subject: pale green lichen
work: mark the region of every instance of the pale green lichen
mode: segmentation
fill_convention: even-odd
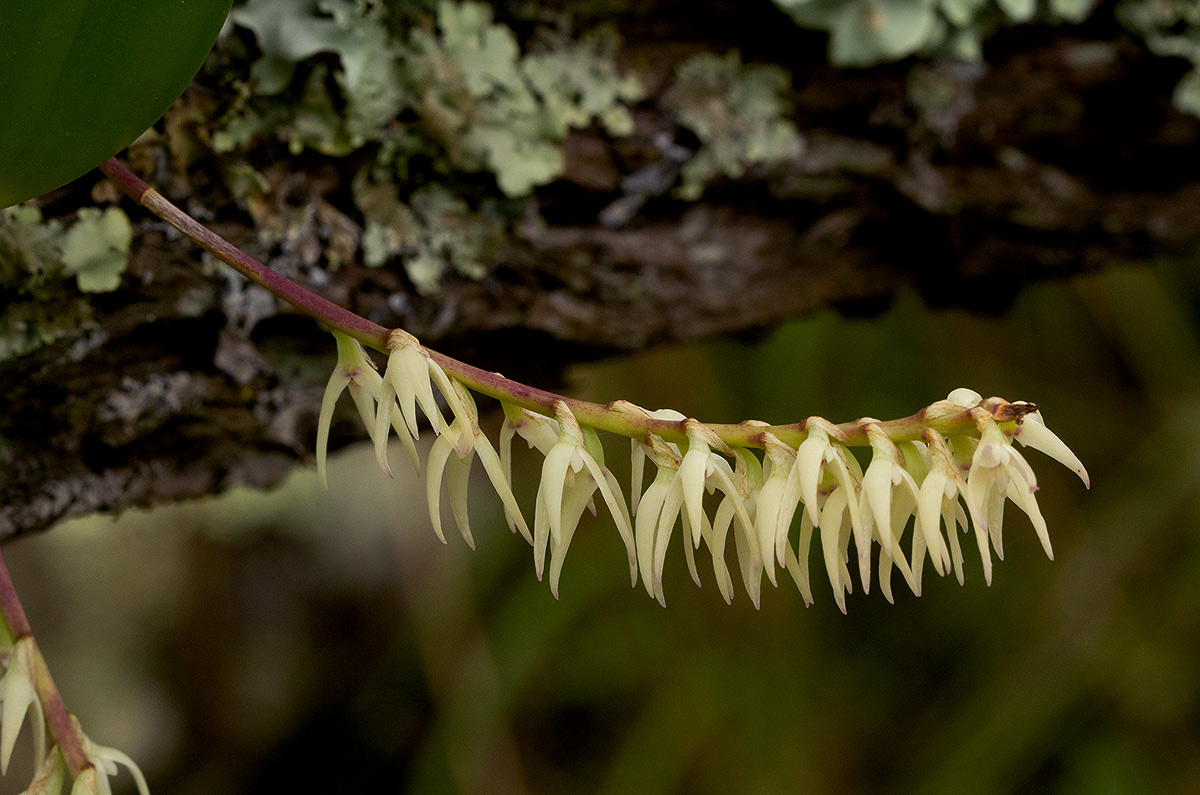
[[[564,168],[563,142],[569,129],[598,122],[616,136],[633,131],[628,106],[642,97],[642,86],[635,76],[620,74],[613,59],[617,41],[611,33],[597,32],[575,40],[551,37],[547,50],[523,55],[512,29],[493,21],[491,7],[483,3],[443,0],[436,5],[436,28],[392,31],[380,3],[339,0],[253,0],[233,13],[234,22],[254,32],[261,54],[251,67],[251,82],[212,138],[217,149],[226,152],[249,145],[256,138],[280,137],[295,153],[307,148],[337,157],[375,143],[376,163],[405,174],[409,158],[420,155],[443,161],[445,171],[492,172],[502,193],[517,197],[557,178]],[[336,55],[338,64],[331,69],[323,62],[312,64],[299,81],[300,65],[321,52]],[[407,113],[414,119],[405,133],[392,123]]]
[[[96,208],[84,208],[79,211],[78,220],[66,230],[62,243],[62,262],[65,273],[75,276],[80,291],[95,293],[113,291],[119,286],[122,274],[128,263],[128,252],[132,237],[132,227],[128,218],[119,208],[111,207],[102,211]]]
[[[400,54],[387,29],[381,4],[342,0],[321,0],[297,3],[293,0],[255,0],[231,12],[233,22],[254,31],[261,55],[251,67],[251,84],[243,89],[242,99],[212,138],[217,151],[228,151],[248,145],[254,138],[275,136],[287,141],[294,154],[308,148],[330,155],[342,156],[372,141],[380,140],[387,125],[409,101],[402,84]],[[324,64],[315,64],[310,70],[297,100],[280,96],[293,81],[299,64],[320,53],[337,54],[339,66],[331,72]],[[254,98],[278,97],[278,101],[250,101]]]
[[[85,292],[108,292],[116,289],[127,265],[132,228],[127,216],[118,208],[82,208],[74,222],[68,224],[56,219],[43,220],[40,210],[32,206],[18,205],[0,211],[0,290],[37,299],[47,298],[61,290],[60,282],[73,277],[78,290]]]
[[[1095,5],[1094,0],[1051,0],[1040,12],[1036,0],[873,0],[774,0],[802,26],[827,31],[830,35],[829,55],[831,63],[840,66],[861,67],[904,58],[915,54],[948,55],[975,60],[981,58],[981,41],[1001,25],[1031,22],[1036,19],[1043,22],[1079,22],[1089,14]]]
[[[27,354],[44,346],[61,340],[74,338],[96,327],[90,307],[84,299],[76,299],[48,304],[30,302],[7,305],[0,312],[0,362],[7,361]]]
[[[937,0],[776,0],[799,24],[827,31],[830,35],[829,57],[832,64],[844,66],[866,66],[877,62],[895,60],[928,48],[945,38],[949,26],[939,23]],[[973,18],[981,4],[967,0],[947,0],[956,16]]]
[[[22,294],[36,294],[43,283],[50,281],[61,269],[61,255],[63,224],[57,220],[43,221],[41,213],[35,206],[17,205],[0,211],[0,286],[7,292]]]
[[[213,136],[214,147],[223,153],[248,148],[256,140],[279,139],[295,154],[307,149],[335,157],[361,152],[367,158],[352,195],[363,220],[360,244],[368,266],[399,258],[418,291],[435,290],[440,274],[451,271],[477,278],[484,273],[483,261],[502,225],[500,196],[519,197],[558,178],[565,168],[564,141],[570,129],[597,123],[614,136],[634,130],[629,108],[644,94],[637,76],[622,74],[613,59],[619,42],[613,33],[600,29],[575,40],[543,30],[535,37],[540,46],[525,54],[511,28],[494,21],[489,4],[440,0],[432,19],[417,25],[418,15],[399,17],[383,4],[369,0],[252,0],[234,11],[232,21],[253,33],[261,54],[251,67],[251,78]],[[449,189],[433,182],[414,191],[408,186],[414,168],[427,176],[431,170],[457,184],[463,174],[491,173],[495,186],[475,187],[470,202],[453,198]],[[244,181],[246,202],[251,192],[265,192],[261,180]]]
[[[438,37],[420,29],[413,32],[410,67],[421,98],[417,110],[423,121],[439,137],[453,166],[469,171],[488,170],[495,174],[499,188],[508,196],[520,196],[559,177],[565,165],[563,143],[570,128],[599,123],[612,135],[629,134],[633,127],[628,105],[640,99],[644,90],[635,75],[621,76],[612,58],[618,42],[614,34],[601,30],[577,40],[558,39],[545,51],[522,56],[513,31],[493,22],[489,5],[443,1],[438,4]]]
[[[1033,0],[775,0],[798,24],[830,33],[829,59],[836,66],[863,67],[916,55],[951,56],[972,60],[982,59],[982,41],[1000,26],[1024,23],[1060,23],[1077,24],[1088,18],[1099,5],[1098,0],[1050,0],[1042,5]],[[1151,51],[1163,57],[1183,57],[1194,67],[1176,86],[1173,102],[1178,109],[1200,117],[1200,0],[1125,0],[1116,6],[1116,15],[1125,26],[1142,37]]]
[[[690,201],[699,198],[708,182],[720,176],[738,179],[751,166],[772,164],[800,154],[802,144],[800,134],[788,117],[791,111],[789,94],[791,87],[790,75],[780,67],[765,65],[744,65],[735,50],[722,57],[701,53],[678,66],[673,84],[663,98],[663,104],[680,124],[692,130],[700,140],[702,146],[682,167],[678,195]]]
[[[1118,6],[1117,15],[1124,25],[1142,36],[1150,50],[1159,56],[1184,58],[1193,67],[1176,86],[1173,99],[1177,109],[1200,117],[1200,0],[1129,0]]]
[[[367,218],[362,240],[365,265],[379,266],[396,258],[401,260],[410,279],[420,293],[430,293],[436,289],[443,274],[452,271],[474,279],[482,278],[486,271],[485,262],[502,242],[505,223],[496,201],[486,201],[475,211],[445,188],[435,184],[421,187],[403,203],[391,183],[373,183],[360,176],[354,186],[356,201]]]
[[[26,354],[42,346],[95,328],[89,303],[80,292],[107,292],[117,289],[127,264],[132,230],[128,217],[118,208],[84,208],[72,224],[56,219],[44,220],[36,206],[18,205],[0,211],[0,313],[0,361]]]

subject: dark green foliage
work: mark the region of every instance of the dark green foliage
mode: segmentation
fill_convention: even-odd
[[[96,167],[146,130],[184,90],[209,52],[229,9],[230,0],[189,0],[180,3],[157,0],[5,0],[0,3],[0,151],[0,208],[52,190]]]

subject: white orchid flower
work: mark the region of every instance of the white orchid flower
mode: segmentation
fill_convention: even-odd
[[[632,583],[636,584],[637,567],[632,523],[617,480],[603,464],[603,451],[594,432],[583,430],[565,403],[559,402],[556,406],[555,418],[559,431],[559,439],[546,454],[536,502],[533,536],[536,573],[541,578],[547,544],[551,548],[551,590],[557,597],[558,579],[564,557],[584,509],[591,505],[593,494],[598,490],[610,511],[626,546],[631,572]]]
[[[337,343],[338,361],[325,389],[319,416],[316,447],[316,466],[319,479],[323,487],[327,490],[327,447],[333,413],[337,400],[343,391],[349,390],[365,427],[374,438],[375,418],[375,402],[381,393],[382,378],[358,341],[335,330],[334,336]]]

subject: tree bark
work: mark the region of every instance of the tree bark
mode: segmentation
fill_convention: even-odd
[[[822,64],[818,53],[786,54],[777,39],[749,40],[719,16],[737,11],[716,3],[701,21],[683,18],[695,4],[665,3],[623,21],[623,61],[648,71],[649,98],[637,109],[635,134],[615,141],[596,129],[571,133],[564,177],[529,198],[527,220],[514,225],[483,280],[447,276],[436,294],[418,295],[401,270],[345,264],[333,274],[314,266],[337,230],[276,248],[263,246],[232,199],[205,191],[204,173],[172,174],[167,157],[134,159],[133,166],[195,212],[187,190],[214,202],[207,219],[225,237],[342,304],[387,326],[401,326],[440,351],[550,387],[566,364],[600,355],[719,335],[757,333],[789,318],[830,306],[857,313],[878,312],[901,289],[916,289],[930,305],[1000,312],[1024,285],[1125,261],[1190,254],[1200,239],[1200,120],[1172,111],[1169,94],[1185,66],[1149,55],[1135,39],[1100,24],[1071,28],[1018,28],[990,39],[986,66],[906,63],[865,70],[837,70]],[[132,262],[120,291],[94,299],[94,326],[0,366],[0,387],[10,400],[0,420],[0,538],[45,529],[61,518],[216,493],[240,483],[267,487],[310,458],[321,391],[333,363],[333,346],[314,324],[204,263],[197,250],[133,208],[137,226]],[[628,178],[652,168],[673,176],[662,143],[690,144],[659,102],[677,63],[703,49],[720,53],[740,46],[746,61],[771,58],[792,70],[794,119],[805,140],[802,152],[782,163],[709,185],[700,202],[679,201],[668,189],[637,194]],[[284,164],[322,226],[321,207],[334,208],[350,177],[336,162],[303,155]],[[43,200],[47,213],[72,206],[96,181],[93,177]],[[348,414],[335,426],[334,446],[359,437]],[[922,79],[939,87],[938,102],[917,102],[915,84]],[[685,32],[664,46],[663,29]]]

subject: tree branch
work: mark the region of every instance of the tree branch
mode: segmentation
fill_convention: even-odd
[[[321,266],[333,236],[322,214],[354,222],[340,198],[356,164],[266,152],[289,177],[277,200],[313,212],[316,220],[279,246],[263,242],[239,204],[219,189],[221,164],[207,156],[173,162],[166,147],[145,147],[132,156],[174,200],[212,213],[202,220],[231,242],[377,325],[403,327],[439,350],[518,379],[552,387],[563,365],[600,354],[725,334],[755,334],[789,317],[832,306],[855,312],[877,312],[900,289],[917,289],[929,303],[998,312],[1029,281],[1065,276],[1116,261],[1191,254],[1200,238],[1200,169],[1191,154],[1200,142],[1200,122],[1170,110],[1169,94],[1183,66],[1149,56],[1127,37],[1089,39],[1066,30],[1013,32],[997,39],[981,75],[929,66],[948,92],[940,105],[914,103],[905,83],[910,65],[841,71],[810,63],[792,63],[796,123],[805,139],[804,151],[788,162],[710,185],[701,203],[652,194],[624,224],[604,225],[604,210],[628,196],[622,180],[663,159],[657,140],[684,136],[654,95],[637,111],[635,135],[612,141],[595,131],[574,132],[568,141],[566,174],[530,198],[528,220],[514,227],[481,281],[448,275],[434,295],[417,294],[399,267],[371,268],[349,261],[332,274]],[[334,361],[324,333],[239,280],[202,275],[195,251],[151,219],[140,219],[122,291],[92,299],[92,318],[75,334],[0,365],[0,387],[11,399],[0,424],[0,537],[43,529],[64,517],[219,492],[235,484],[270,485],[310,455],[322,385]],[[623,59],[649,65],[660,87],[676,63],[704,46],[721,52],[720,41],[667,47],[628,28]],[[79,206],[84,183],[44,199],[47,213]],[[358,437],[348,422],[334,424],[332,447]],[[1075,58],[1085,44],[1106,57]]]

